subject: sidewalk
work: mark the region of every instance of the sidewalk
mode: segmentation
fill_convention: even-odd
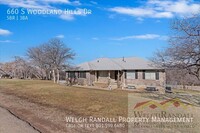
[[[19,119],[13,115],[8,111],[7,110],[0,107],[0,133],[40,133],[32,127],[27,123]]]

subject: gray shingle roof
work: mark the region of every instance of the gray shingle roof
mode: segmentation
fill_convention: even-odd
[[[93,70],[149,70],[160,69],[162,68],[153,67],[151,62],[145,59],[140,58],[136,57],[130,57],[126,58],[101,58],[88,62],[87,62],[77,65],[78,70],[86,71]]]

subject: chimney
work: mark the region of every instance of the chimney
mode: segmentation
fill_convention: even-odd
[[[124,56],[122,60],[122,61],[126,62],[124,58]]]

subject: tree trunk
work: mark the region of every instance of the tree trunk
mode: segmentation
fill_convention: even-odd
[[[49,80],[48,71],[49,70],[45,70],[46,76],[45,80]]]
[[[51,72],[52,71],[48,72],[48,80],[51,80]]]
[[[56,81],[55,73],[54,69],[52,70],[53,78],[54,84]]]
[[[57,68],[57,83],[59,83],[59,70]]]

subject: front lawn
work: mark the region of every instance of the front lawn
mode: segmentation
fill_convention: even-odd
[[[53,83],[52,81],[36,80],[29,80],[7,79],[0,79],[0,90],[5,93],[14,95],[24,99],[26,99],[32,102],[47,106],[55,107],[57,108],[76,115],[87,116],[91,115],[95,116],[110,117],[123,116],[127,116],[128,102],[128,91],[114,90],[110,91],[104,90],[90,89],[86,88],[70,87]]]

